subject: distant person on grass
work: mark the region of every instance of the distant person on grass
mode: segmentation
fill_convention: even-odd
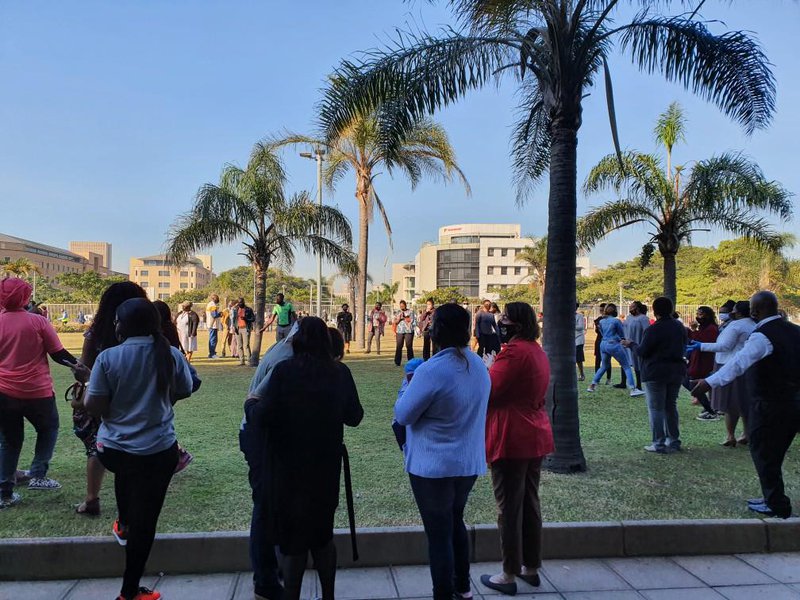
[[[213,359],[217,357],[217,349],[219,332],[222,328],[222,310],[219,303],[220,301],[218,294],[212,294],[206,306],[206,323],[209,333],[209,340],[208,345],[209,351],[208,358]]]
[[[477,354],[482,357],[486,354],[497,353],[500,351],[499,329],[495,315],[492,311],[492,302],[488,300],[484,300],[481,311],[476,314],[474,326],[474,336],[478,341],[478,347]]]
[[[26,281],[16,278],[0,279],[0,509],[10,507],[22,501],[20,494],[14,492],[17,474],[17,467],[24,440],[24,420],[28,420],[36,431],[36,442],[33,461],[29,472],[23,472],[30,490],[54,490],[61,487],[58,482],[47,477],[58,434],[59,421],[48,355],[56,362],[72,369],[77,378],[85,378],[89,373],[62,345],[54,328],[44,317],[26,311],[25,307],[31,296],[32,288]]]
[[[345,351],[348,355],[350,352],[350,345],[352,333],[353,314],[349,311],[349,307],[346,303],[341,306],[342,310],[336,315],[336,327],[343,337],[345,346]]]
[[[181,304],[181,310],[176,319],[176,326],[178,331],[180,342],[188,362],[192,362],[193,353],[197,351],[198,347],[197,333],[200,320],[199,316],[196,312],[192,310],[193,302],[186,301]]]
[[[381,337],[383,337],[385,332],[385,325],[388,319],[386,314],[382,307],[382,302],[376,302],[375,306],[370,312],[368,316],[368,325],[369,335],[367,345],[366,354],[370,354],[373,339],[375,339],[377,355],[380,355],[380,351]]]
[[[501,340],[505,345],[490,368],[491,388],[486,423],[486,461],[490,465],[493,489],[497,505],[502,557],[502,573],[481,575],[481,582],[487,587],[508,595],[517,594],[516,576],[535,587],[539,587],[542,549],[542,521],[539,494],[539,482],[543,458],[554,450],[552,430],[545,406],[545,397],[550,377],[549,361],[538,341],[540,331],[533,308],[528,303],[514,302],[506,305],[500,320]]]
[[[638,301],[634,301],[629,306],[629,314],[625,320],[623,327],[625,334],[625,339],[637,344],[641,344],[645,330],[650,326],[650,321],[647,315],[647,307],[642,303]],[[633,372],[636,378],[635,383],[635,388],[642,390],[641,369],[640,361],[636,353],[631,352],[629,356]],[[621,382],[624,389],[626,383],[625,379],[626,377],[624,369]]]
[[[602,331],[600,327],[600,322],[606,318],[605,311],[606,303],[601,303],[599,306],[600,315],[594,319],[595,342],[594,343],[595,373],[601,370],[602,363],[602,354],[601,350],[602,342]],[[606,373],[606,379],[605,384],[610,386],[613,368],[610,364]]]
[[[250,340],[256,318],[252,309],[246,305],[244,298],[240,297],[236,306],[232,317],[232,321],[237,341],[237,349],[240,362],[240,366],[244,366],[251,359]]]
[[[274,369],[265,388],[256,391],[245,403],[248,426],[264,429],[264,467],[260,477],[273,502],[268,512],[267,527],[273,531],[283,557],[284,600],[298,600],[309,553],[313,556],[324,600],[333,600],[337,559],[333,536],[334,515],[339,502],[344,426],[357,426],[363,418],[363,411],[352,375],[345,365],[334,360],[328,327],[321,318],[307,317],[300,322],[298,331],[292,342],[294,357],[278,364]]]
[[[276,297],[276,304],[273,309],[272,315],[264,325],[261,330],[261,334],[277,320],[276,342],[287,337],[290,329],[297,317],[294,311],[293,305],[285,300],[284,294],[280,293]]]
[[[178,447],[175,434],[173,404],[191,394],[193,385],[188,363],[177,349],[173,348],[162,334],[159,313],[150,300],[137,298],[123,302],[116,312],[116,332],[123,343],[100,353],[92,371],[85,403],[88,412],[103,419],[97,437],[98,457],[106,468],[115,474],[115,492],[118,514],[112,530],[119,544],[125,547],[126,561],[119,600],[158,600],[162,595],[139,585],[155,537],[157,524],[169,484],[179,460]]]
[[[687,329],[690,342],[709,343],[716,343],[719,333],[715,312],[710,306],[701,306],[697,309],[695,319]],[[691,381],[704,379],[713,372],[714,364],[714,353],[700,349],[694,350],[697,346],[693,344],[688,350],[689,360],[687,375],[683,384],[688,391],[694,387]],[[719,421],[719,415],[713,408],[706,393],[701,391],[696,396],[704,410],[698,415],[697,420],[704,421]]]
[[[416,318],[416,314],[413,310],[409,310],[405,301],[401,300],[399,304],[399,310],[395,315],[393,321],[393,326],[396,334],[395,365],[400,366],[402,359],[403,347],[405,344],[407,360],[411,361],[414,357],[413,342],[415,329],[417,324]]]
[[[471,598],[469,537],[463,519],[466,504],[477,477],[486,471],[485,435],[487,407],[491,384],[484,362],[467,348],[470,338],[470,317],[468,311],[455,304],[443,304],[435,310],[431,332],[432,341],[440,351],[416,369],[413,378],[395,406],[395,418],[398,424],[406,428],[405,465],[427,537],[434,600],[452,600],[456,593],[462,598]]]
[[[575,333],[576,363],[579,373],[578,381],[584,381],[585,379],[584,367],[585,357],[584,349],[585,345],[586,319],[584,315],[579,310],[580,304],[576,302],[575,325]]]
[[[626,373],[627,385],[630,391],[630,397],[644,395],[643,391],[636,389],[634,377],[630,367],[628,353],[621,343],[625,336],[622,323],[617,317],[617,308],[615,304],[610,303],[605,306],[604,313],[604,318],[599,321],[599,328],[602,334],[601,350],[602,356],[602,362],[601,369],[595,373],[593,380],[587,391],[595,393],[597,384],[611,367],[610,364],[612,357],[617,360],[622,369]]]
[[[644,388],[648,409],[652,438],[652,443],[644,448],[648,452],[664,454],[681,450],[681,446],[677,400],[686,371],[684,352],[687,341],[686,331],[682,324],[672,317],[674,308],[671,299],[659,296],[652,304],[657,321],[644,330],[641,341],[623,340],[622,344],[637,358],[641,367],[641,377]]]
[[[426,302],[425,308],[420,314],[418,318],[418,326],[423,339],[423,360],[426,361],[432,356],[432,345],[430,335],[430,331],[435,305],[432,299],[428,299]],[[433,354],[436,352],[434,347]]]

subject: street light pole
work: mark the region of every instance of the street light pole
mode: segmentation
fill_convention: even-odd
[[[314,154],[308,153],[300,153],[301,158],[302,157],[316,160],[317,166],[317,180],[318,202],[320,209],[323,205],[322,190],[322,163],[325,150],[318,146],[314,150]],[[316,311],[316,316],[320,317],[322,313],[321,302],[322,278],[322,258],[321,253],[318,253],[317,270],[317,288]],[[317,231],[318,235],[322,233],[320,230]]]

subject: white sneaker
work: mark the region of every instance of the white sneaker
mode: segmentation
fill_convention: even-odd
[[[28,485],[28,489],[35,490],[56,490],[62,488],[61,484],[57,481],[53,479],[45,477],[39,478],[31,478]]]
[[[592,393],[596,392],[596,388],[591,386],[585,391]]]
[[[0,498],[0,509],[10,508],[20,503],[22,498],[21,498],[20,494],[16,493],[12,493],[10,497],[4,498]]]
[[[646,393],[643,391],[636,388],[632,389],[630,393],[630,397],[636,397],[644,395]]]

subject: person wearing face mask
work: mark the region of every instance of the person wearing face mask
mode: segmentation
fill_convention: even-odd
[[[782,470],[783,461],[800,427],[800,327],[786,321],[779,314],[777,297],[770,291],[760,291],[750,299],[751,316],[757,325],[741,349],[725,363],[719,371],[708,377],[695,382],[694,393],[702,393],[728,385],[744,374],[747,386],[752,403],[749,413],[750,420],[748,424],[750,453],[762,488],[763,498],[748,500],[748,509],[763,516],[791,517],[792,504],[785,492]]]
[[[490,466],[494,493],[498,509],[498,523],[503,561],[501,573],[480,576],[481,582],[489,588],[511,596],[517,593],[516,576],[537,588],[540,584],[542,518],[539,497],[539,481],[543,458],[554,450],[552,430],[545,406],[545,396],[550,377],[550,368],[547,356],[537,341],[540,331],[533,308],[527,303],[515,302],[507,304],[499,322],[501,340],[505,345],[490,368],[491,388],[486,420],[486,461]]]
[[[715,343],[719,334],[715,311],[710,306],[701,306],[697,308],[695,320],[687,331],[690,342],[709,343]],[[701,379],[711,374],[714,366],[714,352],[705,352],[701,350],[694,350],[695,346],[691,345],[686,348],[689,358],[688,371],[683,386],[688,390],[692,389],[691,381]],[[706,394],[695,395],[704,409],[696,419],[703,421],[719,421],[719,415],[712,407]]]
[[[435,307],[434,303],[432,299],[427,299],[425,310],[420,313],[418,320],[418,324],[420,332],[423,338],[423,360],[426,361],[431,357],[431,347],[430,328],[432,323],[432,319]],[[435,355],[435,348],[433,352]]]
[[[350,345],[352,333],[352,328],[353,316],[349,309],[348,304],[342,304],[342,309],[336,316],[337,329],[341,334],[344,340],[345,353],[350,354]]]
[[[756,326],[755,322],[750,318],[750,301],[737,302],[729,301],[720,308],[719,318],[722,323],[717,341],[713,343],[692,342],[693,351],[715,352],[714,372],[719,371],[744,345]],[[749,400],[744,377],[739,377],[729,384],[714,389],[711,395],[711,406],[716,411],[724,413],[727,436],[722,445],[729,448],[735,448],[737,444],[744,445],[748,444],[747,433],[747,416]],[[737,440],[735,432],[740,416],[742,420],[744,431],[741,437]]]
[[[647,307],[642,303],[638,301],[633,301],[629,307],[629,315],[626,319],[624,324],[625,338],[628,340],[637,344],[641,344],[646,329],[650,326],[650,322],[647,316]],[[635,352],[630,352],[632,368],[636,378],[636,388],[642,390],[641,371],[641,362],[638,356]],[[623,370],[623,381],[625,376]]]

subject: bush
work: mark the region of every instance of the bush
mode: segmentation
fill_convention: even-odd
[[[69,323],[65,324],[59,321],[52,323],[57,333],[82,333],[86,332],[89,328],[91,324],[85,323],[87,324]]]

